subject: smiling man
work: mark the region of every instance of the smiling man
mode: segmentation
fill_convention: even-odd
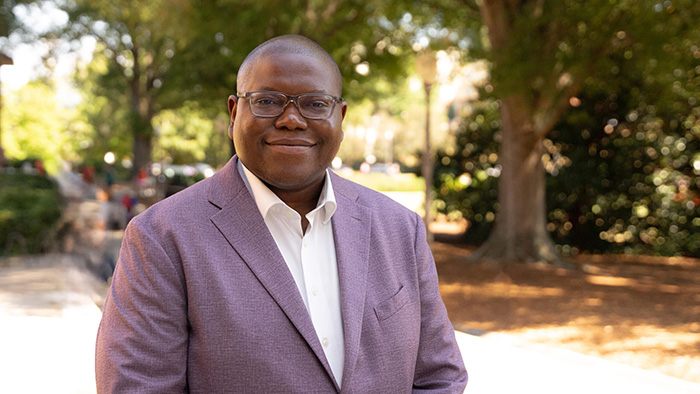
[[[249,54],[239,69],[237,94],[228,97],[231,125],[228,130],[238,153],[214,176],[156,204],[132,221],[126,231],[98,334],[96,364],[98,392],[179,393],[405,393],[412,392],[462,393],[468,378],[439,292],[436,272],[420,217],[382,195],[338,177],[327,170],[343,139],[342,122],[348,105],[341,98],[342,81],[336,62],[317,43],[300,36],[283,36],[265,42]]]

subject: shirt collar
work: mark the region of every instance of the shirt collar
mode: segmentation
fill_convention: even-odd
[[[260,212],[264,219],[265,219],[273,206],[281,204],[289,209],[291,209],[254,174],[238,159],[238,170],[246,186],[253,197]],[[319,211],[321,220],[325,225],[332,218],[337,206],[330,175],[327,169],[324,184],[316,208],[310,212],[307,216]]]

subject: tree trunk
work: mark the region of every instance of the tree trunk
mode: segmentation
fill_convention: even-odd
[[[544,133],[535,127],[535,112],[530,104],[536,101],[526,85],[518,92],[498,90],[501,101],[501,128],[503,135],[498,158],[502,168],[499,180],[498,199],[499,205],[494,228],[486,242],[468,257],[470,261],[504,264],[515,263],[543,263],[558,266],[567,266],[556,253],[553,242],[546,229],[545,173],[542,161]],[[506,67],[512,67],[511,63],[503,60],[505,56],[501,51],[512,38],[513,30],[513,21],[518,17],[526,17],[519,14],[521,0],[484,0],[481,7],[484,23],[487,27],[492,47],[492,57],[494,69],[502,70]],[[499,81],[495,81],[497,90]],[[522,81],[524,85],[531,81]]]
[[[134,156],[132,172],[132,177],[135,177],[139,170],[142,168],[148,171],[148,166],[151,162],[152,142],[152,134],[138,133],[134,133],[133,150],[133,156]]]
[[[470,255],[470,261],[505,264],[510,263],[543,263],[561,266],[566,265],[557,254],[552,241],[546,229],[545,173],[542,161],[543,147],[542,143],[543,137],[534,131],[533,122],[521,96],[505,98],[501,104],[501,126],[503,134],[499,157],[502,170],[499,180],[498,200],[499,206],[494,228],[487,241],[478,249]]]
[[[133,152],[133,165],[131,173],[132,179],[136,177],[140,169],[148,170],[152,157],[152,150],[153,128],[152,121],[154,112],[153,107],[153,97],[149,97],[149,87],[147,82],[145,87],[142,81],[142,69],[139,56],[139,50],[137,46],[133,46],[131,50],[134,61],[133,70],[133,76],[130,82],[131,108],[132,114]]]
[[[135,177],[140,169],[148,170],[148,166],[150,165],[152,158],[153,131],[152,118],[136,112],[131,112],[132,119],[131,126],[133,138],[133,145],[132,149],[133,157],[133,166],[131,172],[132,179]]]

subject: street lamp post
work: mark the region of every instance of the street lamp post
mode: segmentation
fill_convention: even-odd
[[[425,147],[424,147],[422,165],[422,174],[425,180],[424,221],[428,242],[433,242],[433,234],[430,232],[429,225],[431,221],[431,191],[433,183],[433,170],[434,166],[430,140],[430,94],[431,88],[435,81],[437,72],[437,64],[435,55],[431,50],[427,50],[418,54],[416,63],[417,71],[423,81],[426,99]]]

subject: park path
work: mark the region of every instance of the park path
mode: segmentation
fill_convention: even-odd
[[[94,366],[94,346],[97,326],[101,317],[101,312],[97,305],[106,286],[77,264],[75,256],[55,254],[38,257],[12,258],[0,260],[0,392],[9,394],[36,393],[76,394],[95,393]]]
[[[456,335],[469,375],[469,383],[465,393],[470,394],[528,393],[539,394],[624,394],[628,393],[641,394],[700,394],[700,385],[656,372],[633,367],[596,357],[588,356],[568,350],[521,342],[513,337],[498,333],[479,333],[479,336],[457,331]]]

